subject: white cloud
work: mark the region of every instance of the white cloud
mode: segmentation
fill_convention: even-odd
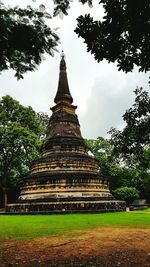
[[[81,117],[81,124],[83,127],[83,135],[89,138],[93,137],[95,138],[99,136],[106,136],[111,127],[114,127],[120,129],[124,127],[124,122],[122,116],[128,108],[129,109],[133,104],[135,96],[133,92],[137,86],[141,87],[141,86],[145,89],[149,91],[148,84],[148,75],[143,74],[136,71],[132,73],[126,74],[122,72],[118,72],[113,63],[109,66],[113,67],[112,71],[101,75],[96,79],[91,91],[89,98],[86,103],[86,111]]]

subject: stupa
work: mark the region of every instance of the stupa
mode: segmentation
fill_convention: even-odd
[[[67,77],[66,66],[64,55],[62,55],[60,63],[60,69],[58,87],[56,95],[54,99],[55,105],[51,108],[52,112],[47,129],[46,137],[40,150],[40,157],[33,162],[30,175],[24,178],[19,199],[16,203],[7,205],[6,210],[7,212],[20,213],[60,213],[83,212],[93,212],[116,211],[124,210],[125,206],[125,202],[115,200],[109,190],[109,183],[107,178],[100,177],[100,173],[99,162],[92,156],[88,154],[88,149],[81,135],[79,122],[75,111],[77,107],[72,104],[73,100],[69,89]]]

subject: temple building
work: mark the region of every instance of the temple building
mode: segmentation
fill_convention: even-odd
[[[60,69],[57,93],[54,99],[55,105],[51,108],[52,112],[47,129],[46,137],[40,150],[40,157],[33,162],[30,175],[24,178],[19,199],[16,203],[7,205],[6,210],[7,212],[30,213],[59,213],[82,212],[120,211],[125,209],[125,202],[115,200],[109,190],[109,180],[100,176],[100,170],[99,163],[93,156],[89,155],[86,145],[80,131],[80,125],[77,116],[75,112],[77,107],[73,105],[73,99],[70,92],[67,78],[66,63],[63,54],[60,63]]]

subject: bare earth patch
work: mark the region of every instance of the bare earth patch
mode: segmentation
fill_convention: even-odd
[[[30,241],[5,242],[0,244],[0,266],[3,267],[15,266],[24,267],[39,267],[58,266],[62,267],[65,266],[72,267],[70,266],[109,267],[146,267],[150,267],[150,229],[108,228],[99,228],[99,229],[80,231],[74,232],[72,236],[54,237],[42,238]]]

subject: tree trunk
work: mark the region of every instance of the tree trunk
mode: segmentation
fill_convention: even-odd
[[[6,207],[8,199],[7,196],[7,192],[6,188],[2,188],[3,194],[3,201],[4,209]]]

